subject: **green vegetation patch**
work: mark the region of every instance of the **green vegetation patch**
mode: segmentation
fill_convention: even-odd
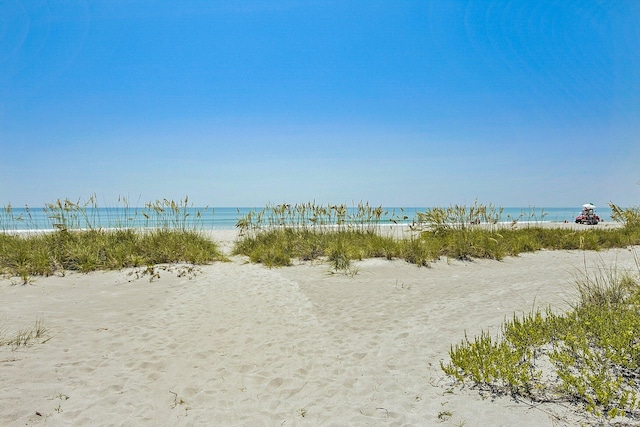
[[[138,210],[130,208],[127,198],[120,198],[121,207],[117,208],[118,217],[109,222],[114,226],[104,230],[95,224],[102,224],[95,194],[85,201],[58,200],[45,206],[44,212],[56,231],[19,234],[1,226],[23,221],[27,227],[34,222],[28,207],[26,213],[16,217],[11,206],[0,209],[0,273],[20,277],[24,283],[28,283],[33,275],[48,276],[57,271],[70,270],[84,272],[120,269],[127,267],[150,266],[157,264],[182,262],[196,264],[227,260],[216,244],[202,235],[202,211],[196,210],[194,217],[190,217],[188,196],[177,202],[165,199],[146,204],[140,212],[144,220],[142,228],[136,229],[129,226],[138,214]]]
[[[277,228],[242,237],[237,243],[234,249],[234,254],[240,254],[248,256],[252,262],[262,263],[270,267],[291,265],[292,259],[313,260],[323,257],[327,258],[339,269],[343,269],[349,265],[351,261],[374,257],[384,257],[391,258],[397,256],[398,250],[398,242],[390,237],[384,237],[372,232],[345,229],[333,231],[289,228]]]
[[[624,416],[640,420],[640,289],[637,278],[625,273],[618,274],[614,269],[601,268],[598,273],[577,279],[580,300],[567,314],[559,315],[548,310],[543,313],[539,311],[505,321],[500,335],[494,339],[486,331],[470,340],[466,335],[462,342],[451,347],[449,364],[440,364],[444,372],[461,382],[470,382],[478,388],[496,393],[520,396],[536,401],[571,402],[598,416],[608,418]]]
[[[69,230],[63,229],[48,233],[40,233],[29,235],[0,234],[0,272],[22,278],[25,284],[32,275],[48,276],[57,271],[70,270],[85,272],[100,270],[109,270],[165,263],[183,262],[199,264],[226,259],[215,243],[195,231],[180,229],[159,229],[143,232],[139,232],[129,229],[105,230],[100,229],[80,230]]]
[[[476,203],[471,206],[454,206],[446,208],[434,208],[418,214],[417,220],[410,226],[411,232],[406,239],[384,236],[381,219],[385,212],[362,205],[349,214],[345,206],[280,205],[249,213],[237,222],[241,237],[235,246],[234,253],[248,256],[252,262],[259,262],[271,267],[291,265],[292,259],[309,260],[325,257],[339,270],[352,261],[373,257],[398,258],[417,265],[426,266],[442,257],[466,260],[475,258],[502,259],[506,256],[516,256],[521,253],[545,249],[550,250],[600,250],[640,244],[640,213],[633,209],[622,209],[612,204],[613,218],[622,223],[622,227],[605,229],[594,227],[578,230],[567,228],[542,227],[533,223],[525,227],[517,227],[517,218],[510,224],[498,224],[502,209]]]

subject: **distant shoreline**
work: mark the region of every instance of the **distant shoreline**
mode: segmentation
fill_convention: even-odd
[[[556,228],[580,230],[610,228],[608,229],[621,228],[623,224],[612,221],[602,221],[596,225],[586,225],[573,222],[545,221],[519,221],[514,224],[511,222],[504,221],[494,224],[484,223],[472,226],[489,228],[494,227],[500,229],[515,227],[517,229],[533,227],[550,228]],[[57,228],[38,229],[0,229],[0,233],[24,235],[42,233],[49,233],[57,231]],[[205,234],[213,236],[221,233],[226,235],[230,232],[236,233],[239,230],[234,226],[232,227],[225,227],[203,228],[194,230]],[[73,231],[85,231],[90,229],[94,229],[108,231],[115,231],[125,229],[130,229],[142,231],[156,229],[156,227],[95,227],[91,228],[81,228],[73,229]],[[388,222],[373,225],[389,230],[394,229],[406,232],[411,231],[411,223],[400,223],[396,224]],[[321,226],[327,228],[336,226]]]
[[[94,207],[81,209],[68,218],[74,226],[69,228],[78,229],[127,229],[161,228],[167,225],[184,224],[188,228],[203,230],[234,230],[240,218],[251,212],[259,212],[262,208],[212,207],[183,207],[177,215],[155,217],[147,218],[145,208],[119,207]],[[575,218],[580,212],[579,208],[564,207],[542,208],[531,207],[521,208],[503,208],[499,223],[509,225],[516,219],[519,224],[558,224],[573,223]],[[24,233],[38,231],[52,231],[56,229],[53,225],[56,221],[42,208],[22,208],[13,207],[9,214],[6,207],[0,213],[0,231]],[[410,224],[416,220],[417,214],[432,208],[424,207],[381,207],[385,213],[374,225],[391,225]],[[595,210],[604,224],[611,224],[611,210],[607,207]],[[347,206],[349,212],[355,211],[355,207]]]

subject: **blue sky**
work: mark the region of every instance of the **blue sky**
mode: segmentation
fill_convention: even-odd
[[[95,192],[102,206],[112,205],[120,195],[142,203],[160,198],[179,199],[187,195],[196,206],[255,206],[284,202],[353,203],[361,200],[388,206],[429,206],[478,201],[503,206],[579,206],[588,201],[603,205],[610,201],[626,206],[640,205],[640,2],[635,0],[441,1],[183,0],[70,0],[63,2],[32,0],[1,0],[0,11],[0,204],[39,206],[58,198],[85,199]]]

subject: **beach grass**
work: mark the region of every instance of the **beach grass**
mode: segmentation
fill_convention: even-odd
[[[111,206],[101,209],[97,201],[97,196],[94,194],[85,200],[58,199],[51,203],[47,203],[40,209],[32,209],[27,206],[22,209],[16,209],[10,204],[0,209],[0,232],[63,230],[83,230],[99,228],[116,229],[134,228],[139,229],[156,229],[161,228],[202,230],[207,216],[213,214],[213,210],[208,207],[195,209],[189,202],[188,196],[177,201],[166,199],[157,200],[145,203],[143,207],[132,207],[128,198],[120,196],[115,206]]]
[[[239,219],[236,225],[240,235],[232,254],[248,256],[251,261],[261,263],[269,267],[287,266],[291,264],[292,259],[311,260],[326,258],[336,270],[350,270],[351,261],[374,257],[386,257],[390,259],[397,256],[397,243],[395,239],[381,235],[381,228],[386,222],[382,219],[388,217],[393,222],[407,219],[401,209],[398,214],[388,212],[381,207],[375,207],[363,202],[350,209],[345,205],[320,205],[313,202],[293,205],[288,204],[270,205],[259,211],[251,211]]]
[[[432,208],[418,214],[408,226],[408,232],[399,237],[388,231],[409,219],[402,209],[393,212],[361,202],[350,208],[345,205],[307,203],[270,205],[259,211],[251,211],[237,220],[239,236],[232,253],[248,256],[250,260],[270,267],[287,266],[294,260],[326,260],[337,270],[353,270],[352,261],[375,257],[399,259],[421,266],[426,266],[443,257],[465,260],[476,258],[502,259],[507,256],[544,249],[574,249],[597,250],[640,244],[640,210],[633,208],[621,208],[611,203],[612,218],[624,226],[607,230],[594,227],[581,230],[540,226],[537,220],[544,218],[544,212],[534,218],[526,216],[526,227],[514,227],[523,215],[507,223],[501,222],[502,208],[475,202],[471,206],[461,205]],[[95,225],[104,223],[94,195],[86,201],[58,200],[44,207],[54,232],[14,233],[5,229],[0,235],[0,272],[19,277],[25,284],[35,275],[50,275],[57,271],[72,270],[85,272],[104,269],[116,269],[172,262],[203,263],[225,259],[217,246],[201,234],[201,211],[189,210],[188,197],[177,202],[165,199],[146,204],[143,210],[131,208],[127,199],[120,198],[119,217],[105,221],[113,226],[107,229]],[[11,206],[6,206],[0,213],[3,224],[16,224]],[[26,208],[26,217],[19,219],[28,225],[31,212]],[[131,221],[141,219],[143,226],[131,227]]]
[[[0,273],[20,278],[23,284],[30,282],[33,276],[48,276],[57,272],[72,271],[89,272],[99,270],[109,270],[178,262],[197,264],[226,260],[218,246],[201,232],[197,213],[195,218],[188,218],[188,197],[179,202],[165,200],[148,203],[141,213],[144,217],[146,226],[142,228],[130,228],[126,220],[112,228],[104,229],[94,224],[100,224],[101,219],[92,216],[99,212],[93,196],[88,202],[74,202],[67,200],[59,200],[46,206],[45,211],[55,227],[54,231],[42,231],[31,233],[14,233],[6,231],[0,234]],[[4,208],[5,217],[11,214],[11,208]],[[124,213],[129,211],[125,204]]]
[[[410,226],[410,232],[399,239],[384,232],[395,223],[393,219],[383,224],[381,209],[360,205],[349,214],[345,206],[291,205],[280,205],[249,213],[238,221],[239,239],[234,248],[234,254],[248,256],[251,261],[273,267],[290,265],[293,259],[308,260],[327,259],[338,268],[349,265],[350,261],[373,257],[398,258],[424,267],[443,257],[465,260],[484,258],[500,260],[505,257],[544,249],[551,250],[602,250],[640,244],[640,224],[632,209],[622,209],[612,205],[614,217],[623,226],[605,229],[592,227],[580,230],[556,227],[544,227],[538,222],[529,222],[523,227],[516,227],[518,219],[505,223],[498,223],[503,209],[477,203],[470,206],[457,206],[427,209]],[[300,206],[304,207],[302,216]]]
[[[29,345],[36,340],[47,339],[48,330],[42,317],[37,317],[35,323],[32,327],[20,329],[14,333],[7,336],[7,335],[4,329],[0,329],[0,346],[5,345],[11,346],[14,350],[20,347]]]
[[[485,331],[471,340],[466,335],[461,343],[451,346],[449,363],[440,363],[443,371],[461,383],[471,383],[477,388],[499,394],[523,397],[535,402],[570,402],[605,421],[620,416],[640,421],[640,384],[637,379],[640,368],[640,263],[636,258],[637,272],[622,271],[615,266],[601,266],[594,272],[577,275],[575,284],[579,299],[565,314],[557,314],[548,309],[543,312],[539,310],[504,322],[501,333],[495,338]]]
[[[195,231],[167,229],[160,229],[142,232],[129,229],[117,230],[96,230],[77,231],[60,230],[49,233],[21,236],[0,234],[0,272],[21,278],[25,284],[35,275],[48,276],[58,272],[70,271],[89,272],[99,270],[109,270],[176,262],[199,264],[226,259],[214,242]]]
[[[256,233],[250,236],[243,236],[235,245],[234,254],[247,255],[252,262],[262,263],[270,267],[291,265],[292,259],[311,260],[327,257],[338,269],[349,264],[353,260],[360,260],[373,257],[385,257],[390,259],[398,255],[398,242],[393,238],[358,229],[324,230],[300,229],[288,227],[284,227]]]

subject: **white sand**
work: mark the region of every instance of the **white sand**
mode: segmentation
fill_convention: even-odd
[[[7,335],[31,325],[41,315],[50,332],[48,341],[14,349],[4,345],[0,350],[0,426],[59,425],[245,425],[249,426],[342,425],[513,425],[538,426],[569,425],[581,420],[570,407],[551,404],[532,406],[506,398],[483,397],[476,391],[456,386],[441,372],[439,361],[447,361],[450,345],[485,329],[496,332],[504,318],[550,304],[560,311],[575,297],[572,276],[587,266],[612,265],[627,269],[635,266],[632,250],[613,250],[599,253],[575,251],[540,252],[500,261],[440,262],[423,269],[401,261],[369,260],[357,263],[358,275],[330,274],[327,264],[305,264],[271,270],[236,257],[232,262],[199,267],[196,277],[181,276],[176,266],[170,271],[157,268],[161,278],[149,283],[149,275],[139,278],[124,271],[37,279],[32,285],[12,285],[8,279],[0,280],[0,323]],[[214,235],[229,248],[235,232],[220,232]]]

